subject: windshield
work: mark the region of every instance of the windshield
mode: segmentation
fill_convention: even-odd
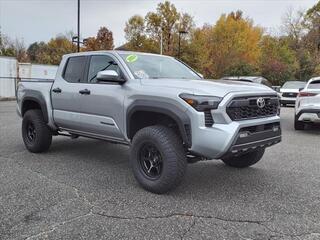
[[[306,84],[305,82],[293,81],[289,81],[285,83],[282,87],[282,88],[287,89],[297,89],[304,88]]]
[[[175,59],[170,57],[157,55],[139,54],[120,54],[134,76],[135,78],[140,79],[153,79],[166,78],[173,79],[171,78],[178,79],[202,79],[194,71],[182,63]]]

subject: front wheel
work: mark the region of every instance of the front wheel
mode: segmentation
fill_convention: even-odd
[[[253,165],[260,161],[264,154],[265,150],[266,149],[259,149],[254,151],[238,156],[233,156],[225,158],[222,159],[222,160],[226,165],[237,168],[245,168]]]
[[[43,152],[48,150],[51,144],[52,140],[52,134],[45,122],[41,111],[37,109],[32,109],[34,110],[29,110],[24,114],[22,124],[22,136],[24,143],[26,147],[30,152],[37,153]]]
[[[173,130],[167,127],[158,125],[160,126],[152,126],[143,128],[136,133],[133,139],[131,149],[130,159],[134,175],[136,179],[143,188],[151,192],[160,194],[165,193],[175,188],[181,181],[185,175],[187,164],[185,151],[181,140]]]

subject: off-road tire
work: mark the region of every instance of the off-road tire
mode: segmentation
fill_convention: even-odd
[[[33,110],[29,110],[24,114],[22,124],[22,136],[24,143],[26,147],[30,152],[37,153],[44,152],[48,150],[51,144],[52,140],[52,134],[45,122],[41,111],[37,109],[31,109]],[[29,133],[33,131],[33,134]],[[32,134],[33,138],[30,138]]]
[[[297,116],[295,116],[294,125],[295,130],[304,130],[305,128],[305,123],[300,121],[299,122]]]
[[[222,160],[226,165],[237,168],[245,168],[253,165],[260,161],[264,154],[265,150],[266,149],[259,149],[254,151],[238,156],[233,156],[225,158],[222,159]]]
[[[134,175],[139,184],[145,189],[153,193],[162,194],[174,189],[179,185],[185,174],[187,165],[186,154],[181,138],[170,128],[160,125],[146,127],[138,131],[133,138],[130,153],[130,160]],[[143,157],[141,155],[144,147],[149,144],[158,150],[158,156],[160,156],[162,165],[161,173],[156,177],[152,177],[148,176],[141,162]]]

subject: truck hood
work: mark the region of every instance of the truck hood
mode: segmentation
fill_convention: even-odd
[[[251,92],[255,93],[259,92],[263,92],[276,93],[272,89],[264,85],[260,84],[251,83],[245,82],[225,80],[191,80],[183,79],[179,80],[175,79],[141,79],[141,83],[142,85],[158,87],[165,88],[174,88],[191,92],[194,94],[203,95],[210,95],[214,96],[223,97],[229,93],[234,92]]]

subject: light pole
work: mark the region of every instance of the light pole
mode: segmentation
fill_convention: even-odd
[[[78,10],[77,25],[77,52],[80,52],[80,0],[78,0]]]
[[[163,25],[161,21],[160,26],[160,31],[161,29],[160,38],[160,55],[164,54],[163,53]]]
[[[160,55],[164,54],[163,53],[163,33],[161,29],[160,43]]]
[[[320,24],[318,27],[318,43],[317,46],[319,52],[320,50]]]
[[[183,30],[179,30],[179,34],[178,32],[179,37],[178,50],[178,58],[180,58],[181,50],[181,34],[187,34],[188,32]]]

